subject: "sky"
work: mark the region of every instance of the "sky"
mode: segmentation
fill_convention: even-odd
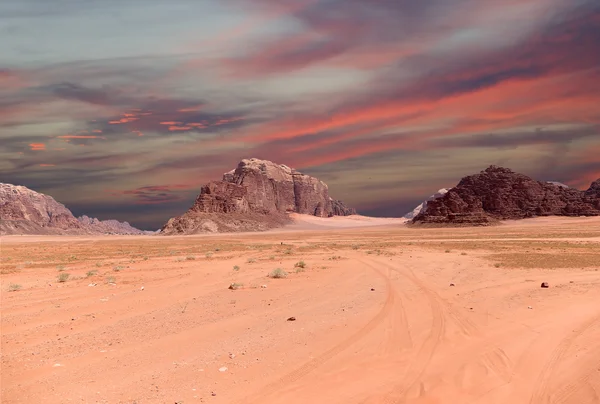
[[[236,167],[240,159],[256,157],[290,166],[327,182],[332,196],[370,216],[401,216],[439,188],[454,186],[461,177],[479,172],[494,163],[539,179],[559,181],[584,190],[600,175],[600,1],[591,0],[1,0],[0,9],[0,182],[22,185],[54,197],[78,215],[124,220],[143,229],[155,229],[190,207],[203,184]]]

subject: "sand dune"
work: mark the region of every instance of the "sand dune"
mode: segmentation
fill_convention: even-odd
[[[276,403],[411,404],[600,403],[600,219],[554,218],[508,223],[490,228],[418,229],[393,225],[398,222],[350,217],[334,221],[340,228],[325,228],[320,221],[296,222],[304,230],[244,235],[152,237],[39,238],[30,243],[14,237],[2,240],[2,403]],[[265,275],[279,267],[289,274],[280,280]],[[56,282],[62,273],[70,274],[66,282]],[[551,285],[548,289],[539,288],[543,280]],[[303,260],[305,269],[294,265]],[[236,291],[227,287],[236,282]]]

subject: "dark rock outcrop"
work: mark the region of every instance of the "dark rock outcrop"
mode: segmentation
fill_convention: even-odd
[[[481,173],[463,178],[456,187],[452,188],[442,197],[429,201],[426,207],[413,219],[413,223],[422,223],[466,225],[489,225],[501,220],[521,219],[542,216],[600,216],[600,180],[593,183],[586,192],[554,183],[540,182],[506,168],[491,166]]]
[[[327,185],[318,179],[301,173],[287,166],[259,159],[248,159],[241,161],[236,169],[224,174],[222,181],[213,181],[202,187],[199,195],[191,208],[183,215],[169,220],[160,231],[164,234],[188,234],[210,232],[258,231],[281,226],[288,222],[287,213],[299,213],[323,217],[356,215],[356,210],[346,207],[341,201],[330,199]]]
[[[26,187],[0,183],[0,234],[4,235],[29,234],[49,235],[56,234],[142,234],[146,233],[132,227],[127,223],[121,223],[115,220],[101,221],[84,216],[79,219],[75,218],[70,210],[50,196],[36,192]]]

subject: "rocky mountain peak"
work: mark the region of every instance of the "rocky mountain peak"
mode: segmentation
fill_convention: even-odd
[[[539,216],[559,215],[566,216],[600,216],[600,192],[596,191],[595,184],[586,192],[550,183],[537,181],[527,176],[502,167],[491,166],[480,173],[462,178],[458,185],[450,189],[443,197],[427,202],[427,207],[413,219],[413,223],[443,223],[481,225],[489,224],[499,220],[518,219]]]
[[[286,213],[296,213],[307,214],[322,217],[353,215],[356,210],[346,207],[341,201],[330,198],[327,184],[315,178],[304,174],[288,166],[261,159],[243,159],[235,169],[225,173],[221,181],[213,181],[202,187],[201,191],[194,204],[186,214],[172,219],[162,228],[164,234],[219,231],[264,230],[268,228],[282,226],[287,220]]]
[[[101,221],[84,216],[79,219],[75,218],[70,210],[50,196],[32,190],[26,187],[12,184],[0,183],[0,233],[5,234],[143,234],[144,232],[134,228],[127,223],[121,223],[117,221]]]

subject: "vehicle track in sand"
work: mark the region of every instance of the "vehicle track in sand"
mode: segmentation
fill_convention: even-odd
[[[539,375],[531,397],[529,403],[534,404],[566,403],[568,398],[574,396],[579,386],[584,383],[588,382],[592,375],[596,375],[600,370],[600,336],[600,313],[586,320],[578,327],[567,334],[554,349]],[[578,374],[576,380],[558,389],[550,388],[555,378],[559,366],[568,356],[569,350],[577,340],[581,338],[591,330],[595,332],[596,337],[590,339],[594,345],[591,349],[592,353],[592,361],[586,366],[577,368]],[[558,390],[557,395],[552,394]],[[600,377],[596,378],[600,381]]]
[[[364,326],[358,331],[345,340],[319,355],[295,370],[262,388],[258,393],[238,402],[241,404],[259,403],[267,397],[277,393],[282,388],[298,380],[307,375],[317,368],[344,351],[365,337],[381,324],[388,317],[394,312],[394,307],[398,299],[390,281],[390,270],[382,271],[376,268],[369,266],[376,273],[385,280],[386,288],[386,298],[382,307],[376,315]],[[401,321],[396,327],[404,329],[407,325]],[[406,317],[405,312],[399,317],[405,321]],[[403,307],[400,301],[399,308],[403,312]],[[393,338],[390,338],[390,343],[394,343]]]

